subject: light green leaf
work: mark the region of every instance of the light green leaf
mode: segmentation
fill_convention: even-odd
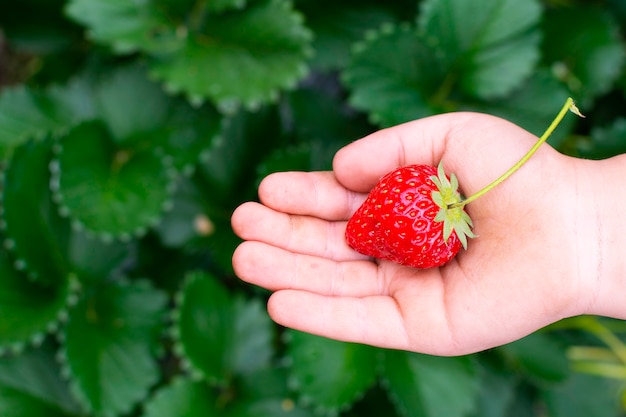
[[[84,298],[70,311],[69,319],[64,331],[62,348],[63,360],[76,398],[88,409],[99,415],[114,416],[130,411],[134,405],[145,398],[150,388],[159,378],[159,368],[154,356],[157,349],[158,338],[162,329],[167,298],[165,294],[153,288],[145,282],[110,284],[98,287],[93,293],[85,294]]]
[[[74,224],[105,237],[128,239],[132,236],[144,234],[148,228],[156,224],[162,213],[169,206],[169,199],[174,190],[173,171],[163,159],[150,150],[138,151],[116,147],[104,125],[97,122],[89,122],[76,127],[60,140],[57,151],[57,158],[53,165],[53,175],[52,182],[56,200],[60,204],[62,212],[70,217]]]
[[[0,251],[0,353],[8,350],[19,351],[28,343],[37,344],[42,341],[46,333],[57,330],[61,321],[66,317],[68,307],[75,299],[76,283],[72,278],[57,282],[54,286],[45,286],[31,281],[25,276],[14,269],[8,256],[4,251]]]
[[[291,364],[290,375],[290,385],[299,395],[301,402],[331,416],[349,407],[356,399],[360,398],[375,381],[377,369],[377,350],[369,346],[336,341],[309,334],[290,330],[287,354]]]
[[[52,199],[49,187],[50,175],[48,167],[51,156],[51,139],[31,141],[16,148],[3,176],[2,203],[2,216],[4,233],[6,237],[4,244],[18,258],[16,265],[20,270],[25,270],[29,278],[48,284],[65,282],[69,269],[66,253],[70,231],[69,223],[58,215],[57,208]],[[33,239],[38,243],[33,245]]]
[[[476,97],[485,98],[501,97],[520,85],[532,72],[540,56],[539,45],[540,37],[538,26],[542,11],[540,3],[535,0],[489,0],[478,2],[463,0],[426,0],[422,4],[418,22],[419,32],[430,46],[437,49],[438,54],[451,72],[450,76],[456,78],[463,91]]]
[[[177,338],[177,349],[192,371],[214,383],[222,385],[228,384],[233,375],[252,372],[268,365],[273,350],[271,345],[272,337],[272,329],[270,320],[258,302],[232,298],[225,288],[213,277],[201,272],[196,272],[188,275],[179,299],[174,332]]]
[[[398,26],[387,25],[376,32],[369,32],[365,41],[356,45],[350,64],[343,74],[343,81],[351,91],[349,100],[351,105],[368,113],[372,122],[384,127],[395,125],[418,118],[432,115],[436,110],[430,104],[429,99],[444,82],[445,68],[441,67],[434,50],[428,47],[412,28],[406,25]],[[400,55],[397,51],[404,51]]]
[[[409,417],[461,417],[466,415],[474,409],[478,392],[478,378],[470,357],[438,357],[399,351],[389,351],[385,353],[383,376],[383,380],[388,391],[399,412],[403,415]]]
[[[209,99],[224,111],[230,111],[240,103],[255,109],[262,103],[276,99],[279,90],[293,87],[306,73],[305,60],[309,53],[310,33],[303,24],[301,15],[292,10],[291,3],[284,0],[254,0],[243,10],[212,16],[207,16],[203,30],[198,33],[193,33],[187,38],[183,48],[172,53],[155,55],[151,65],[153,76],[164,82],[168,90],[183,92],[194,101]]]
[[[560,8],[546,14],[543,26],[545,34],[545,40],[543,44],[545,59],[553,68],[558,75],[568,86],[574,95],[579,101],[584,102],[609,91],[621,73],[626,57],[624,45],[619,33],[619,26],[608,10],[590,6]]]

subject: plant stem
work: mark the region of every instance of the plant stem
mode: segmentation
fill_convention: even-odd
[[[477,199],[491,190],[509,177],[529,160],[538,149],[549,137],[560,123],[568,111],[570,111],[579,116],[584,117],[576,106],[572,98],[568,98],[560,111],[547,129],[539,139],[527,153],[514,165],[497,179],[479,191],[467,198],[454,204],[450,205],[449,209],[453,208],[462,207]]]

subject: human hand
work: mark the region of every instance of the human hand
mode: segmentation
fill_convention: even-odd
[[[584,161],[564,156],[544,144],[524,167],[492,191],[467,206],[478,236],[458,256],[441,268],[420,270],[366,257],[348,248],[344,236],[346,222],[381,176],[399,166],[411,164],[437,165],[442,159],[447,173],[457,174],[462,194],[471,195],[502,174],[530,149],[537,138],[513,124],[493,116],[471,113],[452,113],[422,119],[377,132],[340,150],[334,158],[333,172],[301,172],[279,173],[268,176],[259,186],[260,203],[244,203],[232,216],[233,229],[244,241],[233,254],[234,271],[241,279],[273,291],[268,303],[268,312],[278,324],[340,340],[441,355],[467,354],[513,341],[564,317],[593,312],[603,291],[598,285],[603,254],[598,223],[598,207],[590,199],[599,162]]]

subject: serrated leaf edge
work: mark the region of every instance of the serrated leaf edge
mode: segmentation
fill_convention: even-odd
[[[104,243],[111,243],[115,241],[126,243],[144,236],[152,228],[158,225],[161,220],[163,215],[172,209],[174,205],[174,195],[177,185],[177,180],[179,173],[174,166],[170,157],[156,151],[154,153],[157,158],[160,158],[164,165],[164,171],[168,180],[166,187],[166,191],[169,197],[162,202],[160,212],[147,221],[145,225],[136,228],[128,232],[113,233],[106,231],[100,231],[89,229],[68,206],[64,204],[65,199],[60,186],[61,169],[59,159],[58,159],[63,150],[63,145],[58,139],[52,148],[53,155],[49,165],[50,175],[50,183],[51,197],[57,205],[58,213],[62,218],[69,218],[72,228],[76,231],[85,233],[90,238],[98,239]]]

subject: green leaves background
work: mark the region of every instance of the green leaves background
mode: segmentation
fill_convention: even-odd
[[[481,111],[504,117],[539,135],[568,95],[575,97],[587,119],[569,119],[550,140],[559,151],[578,157],[601,159],[626,152],[626,85],[625,48],[626,10],[621,1],[459,0],[341,0],[28,0],[0,5],[0,415],[9,417],[56,416],[231,416],[235,417],[318,416],[499,417],[531,415],[560,417],[623,416],[626,381],[626,327],[620,322],[596,318],[570,319],[512,344],[466,357],[440,358],[333,341],[277,327],[263,309],[267,293],[242,283],[233,276],[230,254],[238,243],[229,226],[230,213],[240,202],[255,199],[260,178],[274,171],[329,169],[336,149],[379,128],[447,111]]]

